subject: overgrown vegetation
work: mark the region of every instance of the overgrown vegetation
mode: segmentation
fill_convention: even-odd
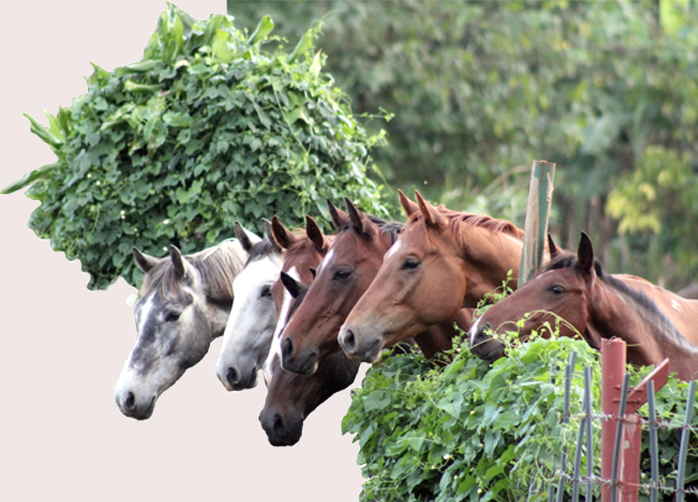
[[[131,262],[131,248],[135,246],[160,257],[166,245],[173,242],[187,252],[199,250],[232,235],[232,225],[236,220],[251,229],[261,229],[261,218],[279,214],[287,224],[299,224],[306,213],[317,215],[325,211],[325,200],[348,196],[364,209],[379,215],[385,214],[377,185],[366,176],[374,167],[370,151],[383,140],[381,132],[370,136],[352,114],[348,100],[323,70],[325,56],[313,48],[318,29],[307,31],[291,51],[280,43],[266,50],[274,24],[265,16],[251,34],[236,28],[230,16],[216,15],[199,22],[170,4],[162,15],[141,60],[110,72],[95,65],[86,94],[48,118],[48,128],[31,119],[31,129],[55,151],[58,161],[35,171],[6,191],[13,191],[31,183],[28,196],[41,202],[30,219],[30,227],[42,238],[50,238],[53,248],[81,261],[83,270],[91,274],[89,288],[104,288],[120,275],[135,285],[140,275]]]
[[[499,0],[485,1],[425,0],[289,2],[228,0],[230,12],[251,27],[262,12],[283,16],[280,33],[294,38],[315,19],[323,18],[326,26],[318,43],[328,55],[328,67],[362,113],[385,109],[396,116],[387,126],[390,145],[376,154],[391,183],[404,188],[417,187],[433,199],[453,208],[484,212],[522,224],[531,160],[543,158],[558,163],[552,228],[565,248],[575,246],[581,229],[590,234],[609,270],[635,273],[678,289],[698,276],[698,263],[692,224],[698,217],[695,177],[698,155],[698,66],[694,58],[698,48],[698,5],[690,0],[579,1],[559,0]],[[668,166],[660,179],[652,164]]]
[[[450,354],[451,362],[442,368],[426,360],[419,354],[402,354],[389,357],[370,369],[360,389],[354,393],[351,406],[343,422],[343,432],[352,434],[360,446],[359,459],[366,480],[361,496],[361,501],[489,501],[547,500],[547,491],[551,484],[557,485],[560,454],[564,449],[572,459],[582,412],[583,368],[589,365],[593,370],[593,398],[597,411],[600,406],[598,353],[584,341],[561,337],[553,340],[539,339],[510,348],[508,357],[499,360],[490,367],[471,353],[466,344],[458,344]],[[658,394],[658,409],[664,419],[680,427],[687,396],[687,384],[672,378]],[[672,484],[678,449],[676,432],[660,430],[660,462],[665,484]],[[577,352],[576,370],[572,379],[569,423],[562,423],[565,372],[564,368],[571,351]],[[692,433],[686,481],[698,481],[698,433]],[[594,420],[595,447],[594,458],[598,459],[600,421]],[[639,381],[643,371],[632,370],[634,383]],[[643,469],[649,473],[649,461],[646,457]],[[596,461],[595,473],[600,471],[600,464]]]

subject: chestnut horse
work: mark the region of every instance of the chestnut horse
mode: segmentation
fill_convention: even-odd
[[[354,307],[341,328],[338,341],[347,355],[369,362],[374,361],[384,346],[390,346],[408,337],[412,337],[434,325],[458,320],[463,307],[475,307],[484,295],[497,289],[507,278],[510,270],[517,279],[522,249],[523,231],[511,223],[486,216],[434,208],[417,192],[417,205],[400,193],[400,201],[409,218],[404,230],[386,254],[374,280]]]
[[[346,198],[347,212],[339,210],[329,203],[330,213],[337,232],[336,237],[328,253],[323,260],[305,299],[284,330],[281,344],[284,369],[302,374],[311,374],[318,368],[318,364],[326,358],[337,358],[336,353],[341,351],[337,341],[337,335],[342,324],[353,307],[375,277],[383,260],[383,256],[396,240],[404,225],[397,223],[386,222],[362,213]],[[445,330],[417,336],[416,340],[428,358],[436,352],[450,347],[453,329],[447,325]]]
[[[264,406],[259,416],[260,422],[267,435],[269,442],[274,446],[291,446],[298,442],[302,434],[304,420],[312,411],[334,394],[349,386],[355,379],[359,366],[359,361],[348,359],[340,350],[320,361],[317,371],[313,375],[305,376],[283,370],[279,356],[272,355],[267,376],[267,393]],[[282,272],[281,277],[283,283],[292,298],[285,318],[279,318],[282,327],[301,303],[308,289],[289,275]]]
[[[516,330],[515,321],[524,318],[523,328],[519,332],[522,339],[526,338],[532,330],[539,329],[547,322],[550,326],[559,325],[561,335],[569,336],[581,335],[593,347],[599,350],[602,338],[618,337],[626,341],[628,362],[643,365],[654,365],[669,357],[670,370],[677,372],[680,378],[687,380],[698,378],[698,300],[686,299],[636,276],[621,274],[607,274],[595,259],[592,244],[587,235],[582,233],[577,254],[551,252],[552,259],[535,278],[526,283],[521,289],[493,306],[473,324],[470,333],[471,350],[483,359],[492,360],[504,355],[504,344],[487,333],[503,330],[510,324]]]
[[[331,242],[331,236],[325,236],[311,217],[306,218],[305,235],[287,230],[278,218],[274,217],[264,239],[255,243],[246,238],[239,225],[235,229],[238,238],[249,257],[243,268],[233,281],[232,288],[236,298],[226,325],[223,343],[217,365],[218,378],[227,390],[243,390],[256,386],[257,369],[261,369],[268,354],[284,291],[279,278],[279,271],[286,271],[305,281],[311,281],[312,271],[320,262]]]

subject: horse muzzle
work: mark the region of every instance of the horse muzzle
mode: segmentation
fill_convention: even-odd
[[[347,326],[343,326],[338,336],[338,343],[347,356],[347,357],[370,363],[374,362],[378,357],[384,345],[383,337],[375,333],[364,333],[355,327]]]
[[[285,415],[271,409],[266,408],[260,413],[259,420],[263,428],[267,435],[269,441],[272,446],[293,446],[299,441],[302,435],[303,421],[300,417],[296,418]]]
[[[123,415],[138,420],[144,420],[150,418],[154,410],[156,396],[153,396],[149,399],[144,399],[138,396],[131,390],[126,390],[117,393],[115,397],[116,403]]]
[[[493,328],[488,322],[482,323],[478,321],[471,327],[470,338],[470,346],[471,352],[480,358],[488,362],[492,362],[504,356],[504,344],[492,336],[485,333]]]

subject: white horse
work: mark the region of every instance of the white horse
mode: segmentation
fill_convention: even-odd
[[[238,240],[231,239],[197,253],[185,256],[175,247],[171,245],[169,256],[158,258],[146,255],[134,248],[134,261],[145,274],[134,308],[138,337],[116,384],[115,400],[123,415],[142,420],[150,417],[159,396],[179,379],[186,369],[200,361],[207,352],[212,340],[223,333],[233,301],[232,283],[247,258],[247,254]],[[247,240],[258,241],[259,237],[247,232]]]
[[[290,300],[279,279],[280,272],[285,271],[297,279],[310,282],[315,267],[321,262],[331,240],[323,235],[313,218],[307,217],[305,234],[289,232],[275,216],[265,238],[256,244],[244,240],[236,229],[241,243],[249,255],[247,263],[233,281],[232,288],[236,299],[225,329],[223,344],[217,365],[217,376],[227,390],[240,390],[255,387],[257,379],[257,371],[262,368],[268,354],[277,320],[284,304]]]

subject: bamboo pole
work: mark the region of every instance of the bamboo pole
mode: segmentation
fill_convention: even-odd
[[[542,264],[547,237],[549,216],[551,207],[553,188],[553,183],[556,164],[546,161],[536,160],[532,165],[525,224],[525,235],[518,281],[518,288],[529,280]]]

